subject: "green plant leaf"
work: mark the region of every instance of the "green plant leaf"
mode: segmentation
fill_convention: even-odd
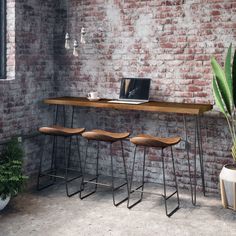
[[[227,109],[226,111],[225,106],[221,97],[219,89],[215,78],[213,80],[213,93],[216,103],[216,104],[222,113],[226,116],[227,114]]]
[[[232,72],[233,88],[233,92],[234,104],[236,107],[236,51],[235,49],[233,60],[232,68]]]
[[[17,194],[22,188],[24,183],[24,180],[28,178],[27,177],[23,175],[22,170],[23,159],[24,153],[22,147],[17,141],[16,139],[13,139],[5,146],[0,154],[0,161],[1,159],[0,168],[0,192],[2,196],[6,196],[10,195],[13,196]]]
[[[231,149],[231,152],[234,160],[236,163],[236,140],[234,140],[233,145]]]
[[[233,91],[232,76],[231,60],[231,55],[232,45],[231,43],[228,49],[227,54],[225,61],[225,68],[224,68],[226,80],[228,84],[229,89],[231,93],[231,96],[233,96]]]
[[[219,91],[221,95],[221,99],[223,100],[223,105],[224,103],[226,107],[229,114],[231,115],[232,113],[232,109],[233,99],[232,94],[230,91],[225,75],[224,71],[220,65],[219,65],[215,59],[216,58],[212,58],[211,61],[212,68],[214,73],[219,90]]]

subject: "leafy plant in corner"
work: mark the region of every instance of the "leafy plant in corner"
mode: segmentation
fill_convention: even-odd
[[[233,61],[231,64],[232,58],[232,44],[230,44],[226,56],[224,68],[221,67],[214,57],[211,60],[211,64],[213,71],[214,76],[213,81],[213,92],[216,104],[225,117],[227,121],[232,139],[233,145],[231,151],[234,162],[236,162],[236,108],[235,110],[236,104],[236,51],[234,52]]]
[[[14,196],[19,192],[20,192],[23,186],[24,180],[27,179],[27,176],[24,176],[22,172],[23,157],[24,155],[21,145],[18,143],[17,139],[12,139],[4,148],[1,154],[0,155],[0,198],[4,199],[8,196]]]

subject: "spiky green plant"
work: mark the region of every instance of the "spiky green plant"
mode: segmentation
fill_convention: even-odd
[[[232,150],[231,148],[233,158],[236,163],[236,132],[235,134],[236,128],[236,109],[235,111],[236,103],[236,51],[234,52],[233,61],[232,60],[232,44],[230,44],[226,56],[224,68],[221,67],[213,56],[211,60],[211,64],[214,76],[213,81],[213,92],[215,101],[217,106],[224,115],[227,121],[232,139]]]

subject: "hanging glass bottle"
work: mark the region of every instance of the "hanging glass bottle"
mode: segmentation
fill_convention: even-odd
[[[84,27],[82,27],[81,30],[81,37],[80,42],[81,44],[85,44],[86,43],[85,38],[86,31]]]
[[[66,33],[65,38],[65,49],[70,49],[70,38],[69,33]]]
[[[77,57],[79,56],[78,43],[78,41],[76,40],[74,40],[74,43],[73,54],[76,58]]]

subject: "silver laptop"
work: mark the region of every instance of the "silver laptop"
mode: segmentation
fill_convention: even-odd
[[[149,101],[149,93],[150,89],[151,79],[147,78],[122,78],[120,88],[120,92],[119,99],[117,100],[112,100],[107,102],[114,103],[135,104],[141,104]]]

